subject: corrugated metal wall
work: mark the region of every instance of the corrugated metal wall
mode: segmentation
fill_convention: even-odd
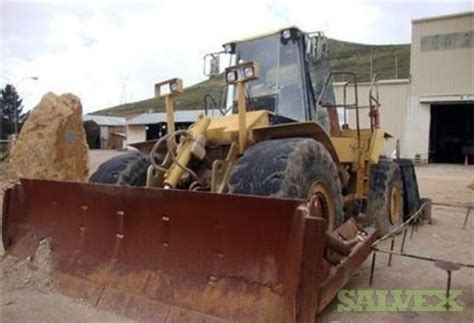
[[[413,21],[410,70],[412,77],[412,96],[458,95],[474,94],[474,12],[460,15]]]
[[[413,159],[419,156],[423,162],[428,160],[428,159],[431,113],[431,109],[429,104],[420,104],[417,97],[411,97],[409,99],[407,112],[405,121],[405,125],[402,143],[402,156],[408,158]]]
[[[404,79],[399,80],[388,80],[380,81],[378,86],[379,92],[379,100],[381,104],[380,113],[381,128],[392,135],[395,138],[387,140],[384,151],[386,155],[391,155],[395,148],[397,139],[403,140],[404,126],[407,108],[407,101],[409,93],[410,80]],[[369,100],[370,83],[359,83],[358,88],[359,104],[363,106],[368,106]],[[360,109],[360,122],[361,128],[370,128],[370,123],[368,113],[368,109]],[[343,103],[343,83],[334,83],[336,102]],[[347,114],[350,128],[356,128],[356,122],[355,111],[352,111]],[[347,103],[354,103],[354,91],[352,87],[347,87]]]
[[[146,125],[128,125],[127,128],[127,144],[142,142],[146,140]]]

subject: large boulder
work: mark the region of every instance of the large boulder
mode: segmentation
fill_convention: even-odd
[[[10,164],[19,177],[66,181],[86,181],[88,177],[89,164],[86,137],[82,122],[82,106],[79,98],[71,94],[56,95],[48,92],[31,112],[21,131],[17,142],[11,152]]]
[[[474,190],[474,180],[472,180],[471,184],[470,184],[466,187],[471,190]]]

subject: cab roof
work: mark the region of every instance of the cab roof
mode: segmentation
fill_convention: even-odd
[[[298,31],[304,34],[305,34],[305,32],[295,26],[291,26],[283,28],[274,31],[261,34],[241,39],[228,42],[222,45],[225,46],[228,44],[233,44],[245,42],[263,38],[281,33],[282,31],[290,29]]]

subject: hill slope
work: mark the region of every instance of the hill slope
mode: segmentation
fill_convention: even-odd
[[[372,71],[377,74],[379,79],[391,79],[396,78],[398,71],[398,78],[407,78],[409,74],[409,66],[410,44],[392,45],[369,45],[353,43],[329,39],[330,57],[331,67],[333,71],[349,71],[357,73],[358,78],[361,82],[370,80],[371,60],[372,57]],[[176,99],[176,109],[199,109],[203,107],[203,97],[207,92],[216,98],[220,98],[225,84],[222,76],[221,76],[202,82],[186,88],[184,94]],[[149,99],[130,103],[109,108],[97,111],[92,114],[101,115],[122,116],[153,111],[164,111],[164,99],[159,99],[151,98]]]

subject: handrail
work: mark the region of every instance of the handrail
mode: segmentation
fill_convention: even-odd
[[[208,100],[209,98],[214,107],[216,107],[222,115],[224,115],[226,114],[226,110],[222,110],[222,107],[219,105],[217,103],[213,97],[208,93],[206,93],[203,98],[204,107],[204,111],[206,116],[208,115]],[[214,108],[211,110],[215,110]]]
[[[378,82],[376,74],[374,74],[371,80],[369,92],[369,106],[370,112],[369,112],[371,128],[372,130],[375,128],[379,128],[379,114],[378,110],[381,105],[379,101],[379,93]],[[374,87],[376,92],[375,97],[373,94]]]
[[[346,123],[347,119],[346,114],[346,107],[349,106],[356,110],[356,126],[358,143],[359,147],[361,146],[360,123],[359,107],[358,103],[358,99],[357,78],[356,73],[350,72],[337,71],[335,72],[331,72],[327,78],[322,90],[316,102],[316,110],[319,106],[328,107],[321,104],[323,98],[326,93],[330,83],[333,79],[335,75],[345,75],[351,77],[353,81],[349,81],[344,84],[343,95],[343,105],[331,104],[331,107],[344,107],[344,122]],[[354,97],[355,103],[350,105],[346,105],[347,93],[347,88],[349,84],[353,84],[354,88]]]

